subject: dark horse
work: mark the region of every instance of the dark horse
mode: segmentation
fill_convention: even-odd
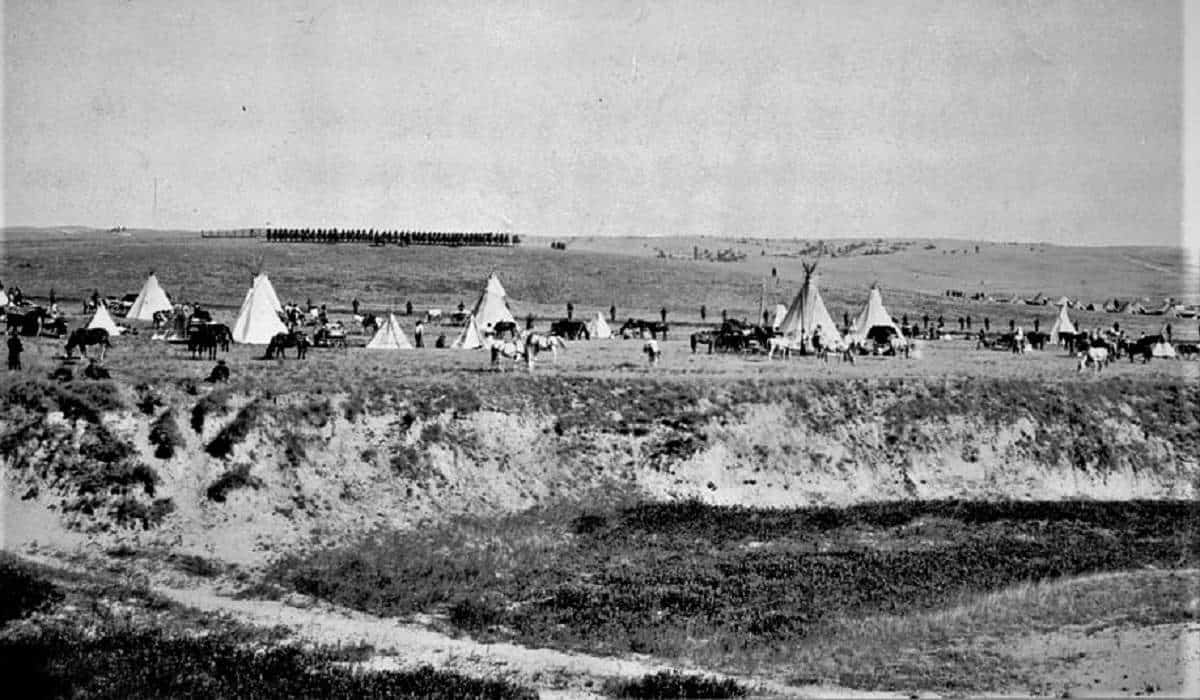
[[[231,331],[227,325],[216,323],[205,323],[194,327],[193,333],[189,334],[187,345],[193,359],[203,359],[205,355],[209,360],[215,360],[218,348],[228,353],[232,335]]]
[[[668,326],[665,322],[647,321],[629,318],[621,327],[617,333],[623,338],[632,337],[640,337],[645,332],[649,332],[652,339],[667,339]]]
[[[87,357],[86,347],[94,345],[99,346],[98,355],[102,362],[106,351],[110,346],[108,330],[100,328],[87,329],[82,327],[70,333],[65,351],[68,358],[72,356],[72,352],[77,346],[82,356]]]
[[[590,339],[590,334],[584,321],[561,319],[552,323],[550,327],[550,334],[561,337],[568,340],[576,340],[581,339],[586,340]]]
[[[519,337],[519,333],[517,323],[512,321],[502,321],[495,323],[492,330],[495,338],[502,338],[507,337],[513,340]]]
[[[302,331],[293,331],[276,334],[271,340],[266,350],[264,359],[270,359],[275,358],[282,359],[286,357],[286,348],[296,347],[297,359],[305,359],[310,343],[307,334]]]

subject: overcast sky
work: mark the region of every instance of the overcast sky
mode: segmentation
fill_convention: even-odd
[[[542,235],[723,234],[817,237],[860,235],[942,236],[1106,244],[1179,242],[1182,206],[1181,145],[1183,40],[1179,2],[903,1],[586,2],[164,2],[6,2],[4,20],[4,224],[204,228],[281,225],[514,231]]]

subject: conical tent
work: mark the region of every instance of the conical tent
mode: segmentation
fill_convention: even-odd
[[[496,324],[503,321],[515,322],[515,318],[509,309],[506,292],[494,273],[488,279],[486,288],[474,307],[472,314],[480,330],[485,333],[491,332]]]
[[[800,344],[806,349],[810,349],[814,332],[819,329],[823,343],[828,344],[840,339],[841,335],[823,301],[816,283],[816,264],[804,264],[805,280],[800,291],[791,305],[779,326],[779,333],[789,340]]]
[[[854,320],[849,331],[846,336],[846,340],[853,342],[864,342],[872,330],[879,327],[892,329],[902,342],[906,342],[901,330],[895,323],[883,305],[881,295],[877,285],[872,285],[866,305]]]
[[[390,313],[387,322],[379,328],[365,347],[369,349],[385,349],[389,350],[412,349],[413,346],[403,331],[394,313]]]
[[[283,313],[283,307],[280,302],[271,283],[265,273],[258,273],[252,285],[256,287],[265,283],[264,297],[267,302],[275,313]]]
[[[278,299],[269,280],[265,274],[260,274],[254,281],[242,305],[232,331],[233,340],[238,343],[255,344],[268,344],[275,334],[287,332],[287,328],[280,319],[277,310],[273,307],[272,300],[278,305]]]
[[[9,296],[4,289],[0,288],[0,306],[8,306],[10,302]]]
[[[155,313],[162,311],[172,312],[173,307],[165,292],[160,285],[154,273],[150,273],[141,290],[126,316],[129,319],[145,321],[152,321]]]
[[[590,339],[608,339],[613,337],[612,331],[601,312],[597,312],[594,319],[587,324],[588,333]]]
[[[89,329],[97,328],[101,328],[109,332],[110,335],[119,335],[122,331],[115,322],[104,304],[99,304],[93,316],[86,327]]]
[[[468,319],[467,323],[458,337],[451,345],[451,349],[474,349],[483,347],[481,332],[473,314]]]
[[[776,304],[772,317],[772,329],[778,331],[782,324],[784,319],[787,315],[788,307],[783,304]]]
[[[1075,334],[1077,330],[1067,313],[1067,305],[1062,305],[1058,316],[1050,333],[1050,343],[1055,344],[1060,344],[1060,333],[1068,333]]]

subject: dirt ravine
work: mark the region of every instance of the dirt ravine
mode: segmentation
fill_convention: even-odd
[[[701,669],[676,666],[647,657],[624,658],[595,656],[544,649],[535,649],[508,643],[481,643],[465,637],[454,638],[417,624],[379,617],[295,596],[289,602],[239,599],[224,595],[209,584],[189,588],[158,586],[155,591],[182,605],[207,612],[229,614],[243,622],[260,626],[284,626],[293,630],[298,639],[326,645],[370,644],[378,654],[363,666],[374,669],[405,669],[428,665],[477,677],[505,677],[536,688],[543,697],[603,697],[599,692],[606,678],[635,678],[665,670],[728,677]],[[854,690],[831,686],[789,686],[772,679],[733,677],[761,695],[795,698],[907,698],[908,694]]]

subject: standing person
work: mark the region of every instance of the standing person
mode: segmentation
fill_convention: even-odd
[[[532,330],[534,326],[535,319],[533,314],[531,312],[527,314],[525,321],[526,321],[526,330]]]
[[[848,312],[843,312],[843,328],[849,328],[850,325],[850,321],[849,317]]]
[[[700,318],[703,323],[706,319],[706,306],[702,304],[700,308]]]
[[[930,321],[928,314],[924,314],[922,318],[922,325],[924,328],[928,328],[929,324],[929,319]]]
[[[1015,324],[1015,320],[1010,318],[1009,327],[1010,325],[1010,332],[1015,332],[1016,329]]]
[[[423,337],[424,325],[422,320],[419,318],[414,327],[415,348],[423,348]]]
[[[970,315],[967,315],[965,319],[966,327],[966,328],[969,332],[972,328],[972,320]]]
[[[352,301],[352,311],[355,316],[359,315],[359,310],[360,304],[359,300],[355,297]]]
[[[616,309],[615,304],[610,306],[610,322],[616,322],[617,319],[616,314]]]
[[[1040,319],[1036,318],[1035,318],[1033,322],[1033,328],[1034,332],[1038,332],[1039,331],[1040,323]]]
[[[22,369],[20,355],[23,350],[23,346],[16,328],[13,328],[7,341],[8,353],[8,369],[11,371]]]
[[[769,311],[764,310],[762,316],[762,325],[765,327],[769,327]]]
[[[667,314],[667,310],[664,305],[660,311],[660,315],[662,323],[666,324]]]
[[[1169,321],[1165,326],[1165,338],[1168,343],[1172,343],[1172,326]]]
[[[573,318],[574,307],[572,302],[568,302],[566,306],[567,318],[568,321],[571,321]]]
[[[722,312],[722,322],[723,324],[727,322],[727,310],[723,309]]]
[[[52,286],[49,291],[49,303],[52,307],[56,305],[56,295],[55,290]]]
[[[411,300],[408,300],[405,307],[406,311],[406,316],[411,316],[413,313],[413,306]]]
[[[985,317],[983,322],[984,326],[984,331],[986,332],[990,332],[990,319],[989,317]]]

